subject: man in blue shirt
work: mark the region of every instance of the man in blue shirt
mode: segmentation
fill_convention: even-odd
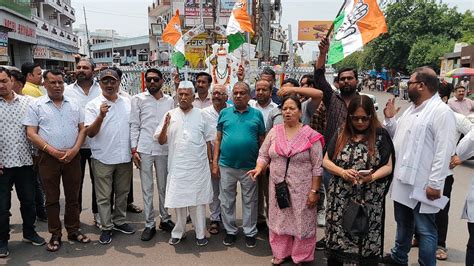
[[[234,106],[222,110],[219,116],[217,127],[217,134],[214,151],[214,156],[212,164],[212,173],[214,177],[220,176],[220,193],[222,221],[227,232],[223,244],[229,246],[234,244],[238,230],[235,222],[236,218],[235,213],[236,194],[237,182],[240,182],[242,195],[243,230],[246,237],[246,246],[252,248],[256,245],[257,202],[258,200],[257,185],[246,172],[255,167],[260,145],[262,144],[265,136],[265,127],[263,116],[260,111],[249,106],[248,103],[250,99],[250,88],[248,84],[244,82],[238,82],[234,85],[233,92]]]

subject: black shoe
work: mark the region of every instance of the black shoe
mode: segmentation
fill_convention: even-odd
[[[249,237],[247,236],[245,240],[246,246],[249,248],[254,248],[256,245],[256,239],[253,235],[253,237]]]
[[[223,244],[226,246],[230,246],[234,244],[236,240],[236,235],[228,234],[227,234],[223,241]]]
[[[206,246],[208,243],[208,239],[204,237],[203,239],[197,239],[196,244],[199,246]]]
[[[181,242],[181,238],[170,238],[168,242],[170,245],[176,245],[180,243]]]
[[[125,223],[121,225],[118,225],[114,224],[113,230],[115,230],[121,232],[125,234],[134,234],[136,230],[134,227],[129,224]]]
[[[35,232],[34,232],[29,235],[24,235],[23,237],[23,241],[26,242],[31,243],[35,246],[41,246],[45,244],[46,243],[45,239],[40,236]]]
[[[112,230],[103,230],[101,234],[99,239],[99,243],[104,245],[107,244],[111,243],[112,239]]]
[[[316,248],[314,249],[319,250],[325,250],[326,248],[326,242],[325,238],[322,239],[316,242]]]
[[[268,227],[266,222],[258,222],[256,226],[259,232],[264,232],[262,231],[268,230]]]
[[[398,262],[392,258],[391,254],[388,254],[386,255],[381,259],[380,263],[388,265],[407,266],[409,264],[403,264]]]
[[[152,239],[156,233],[156,231],[155,227],[145,227],[144,231],[142,232],[141,239],[143,241],[148,241]]]
[[[163,230],[167,232],[171,232],[175,226],[175,224],[170,220],[169,220],[165,222],[160,222],[159,227],[160,230]]]
[[[8,242],[6,241],[0,241],[0,258],[4,258],[8,256],[9,255]]]

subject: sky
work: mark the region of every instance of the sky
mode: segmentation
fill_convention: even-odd
[[[76,11],[76,21],[73,26],[76,27],[84,23],[83,5],[85,7],[89,30],[90,31],[97,29],[114,29],[122,36],[131,37],[144,35],[148,35],[148,22],[147,9],[153,2],[153,0],[71,0],[72,4]],[[333,20],[340,6],[339,1],[331,0],[282,0],[283,11],[281,23],[284,30],[291,24],[293,36],[293,40],[297,42],[297,25],[299,20]],[[474,0],[443,0],[442,2],[447,4],[451,7],[457,7],[458,11],[463,12],[467,10],[474,10]],[[303,49],[298,51],[306,62],[311,59],[312,53],[317,47],[315,42],[308,42]]]

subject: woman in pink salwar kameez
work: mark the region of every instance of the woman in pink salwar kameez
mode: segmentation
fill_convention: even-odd
[[[324,142],[322,135],[300,122],[301,116],[301,104],[295,95],[284,97],[282,104],[282,112],[285,123],[272,127],[260,149],[256,168],[248,172],[253,178],[257,178],[260,173],[269,165],[270,169],[269,196],[269,215],[268,220],[270,244],[273,252],[273,264],[281,264],[290,256],[295,264],[313,261],[316,239],[316,204],[319,199],[318,193],[322,174],[322,149]],[[282,182],[283,180],[287,181],[290,197],[291,207],[279,209],[275,193],[275,184]],[[288,158],[290,158],[286,178],[285,173]]]

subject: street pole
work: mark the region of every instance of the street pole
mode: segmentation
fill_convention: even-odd
[[[261,26],[262,40],[262,46],[263,60],[265,61],[269,61],[270,59],[270,40],[271,36],[270,33],[271,29],[270,25],[271,13],[270,7],[271,9],[271,4],[270,0],[262,0],[262,11],[263,9],[262,16]]]
[[[294,51],[293,47],[292,32],[291,24],[289,24],[288,27],[288,38],[289,60],[288,65],[291,70],[294,66]]]
[[[87,20],[85,8],[84,4],[83,6],[83,10],[85,22],[86,32],[87,41],[87,45],[89,57],[90,58],[92,59],[91,51],[91,47],[89,35]]]

